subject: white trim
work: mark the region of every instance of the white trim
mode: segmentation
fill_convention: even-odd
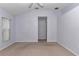
[[[66,49],[74,54],[74,55],[79,56],[79,54],[75,53],[74,51],[67,47],[62,44],[63,43],[58,42],[57,43]]]
[[[57,40],[53,39],[51,39],[47,38],[47,42],[57,42]]]
[[[2,50],[15,43],[16,42],[12,42],[9,44],[6,45],[8,46],[0,47],[0,52]]]

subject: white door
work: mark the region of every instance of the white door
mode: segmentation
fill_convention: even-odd
[[[41,40],[46,39],[47,39],[47,17],[38,17],[38,39],[43,39]]]

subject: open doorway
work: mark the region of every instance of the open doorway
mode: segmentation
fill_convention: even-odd
[[[47,16],[38,16],[38,42],[47,42]]]

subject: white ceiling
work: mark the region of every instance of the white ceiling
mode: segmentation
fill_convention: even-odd
[[[35,7],[39,7],[39,9],[41,9],[43,8],[41,8],[37,5],[34,3],[32,7],[33,8],[28,8],[31,3],[0,3],[0,8],[3,8],[4,9],[13,15],[17,15],[27,11],[29,10],[33,10]],[[66,7],[70,5],[72,5],[72,2],[71,4],[69,3],[40,3],[43,4],[44,8],[43,9],[52,9],[54,11],[56,10],[53,8],[58,7],[59,7],[58,11],[59,11]]]

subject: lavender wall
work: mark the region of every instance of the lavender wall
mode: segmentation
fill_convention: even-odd
[[[0,24],[0,50],[4,48],[5,48],[13,43],[14,43],[14,38],[13,40],[14,35],[13,31],[14,33],[13,27],[14,23],[13,18],[8,12],[0,8],[0,21],[1,21],[1,17],[6,17],[11,19],[11,30],[10,35],[11,33],[10,38],[10,40],[3,42],[2,39],[2,33],[1,22]]]
[[[34,10],[27,12],[24,14],[19,15],[15,17],[16,22],[15,20],[16,24],[16,41],[19,42],[38,42],[38,16],[47,16],[47,25],[48,23],[47,28],[47,38],[48,40],[46,41],[51,42],[56,42],[57,38],[57,18],[54,12],[53,11],[48,9],[49,10]]]

